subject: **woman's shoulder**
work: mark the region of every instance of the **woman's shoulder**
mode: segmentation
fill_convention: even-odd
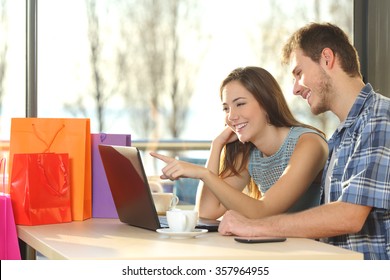
[[[298,135],[305,133],[312,133],[321,134],[316,130],[308,127],[298,126],[293,126],[291,129],[292,132],[296,134],[300,134]]]
[[[326,142],[327,142],[323,134],[316,130],[311,128],[299,126],[294,126],[296,127],[292,127],[290,135],[290,137],[295,138],[299,138],[303,135],[308,134],[312,134],[316,135],[322,139]],[[318,137],[313,137],[316,138]]]
[[[294,146],[294,150],[291,156],[299,161],[303,161],[308,162],[308,159],[313,158],[320,163],[325,163],[328,156],[328,145],[326,140],[323,135],[319,132],[313,129],[303,127],[303,128],[299,129],[300,132],[298,137],[296,139],[296,145]]]

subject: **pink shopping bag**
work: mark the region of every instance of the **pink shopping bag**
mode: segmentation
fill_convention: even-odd
[[[1,159],[0,167],[2,179],[2,190],[0,190],[0,260],[19,260],[21,259],[16,228],[12,207],[11,199],[9,194],[5,193],[5,159]]]

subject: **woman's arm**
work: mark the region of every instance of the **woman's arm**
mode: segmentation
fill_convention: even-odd
[[[328,156],[328,147],[326,141],[321,137],[314,133],[305,133],[299,138],[296,146],[287,166],[282,175],[268,191],[258,200],[252,198],[242,193],[242,189],[238,190],[229,187],[223,184],[227,184],[231,186],[239,186],[246,185],[250,178],[248,173],[242,174],[242,178],[232,177],[226,178],[220,188],[216,188],[215,181],[210,175],[202,179],[205,185],[209,186],[208,190],[218,198],[225,209],[234,210],[249,218],[259,218],[278,214],[286,212],[306,191],[321,172]]]
[[[168,157],[154,153],[150,154],[168,163],[163,169],[163,178],[174,180],[180,177],[185,177],[196,178],[202,180],[204,184],[201,197],[202,203],[202,217],[217,218],[221,216],[226,210],[234,210],[249,218],[260,218],[285,212],[301,197],[323,168],[327,158],[327,144],[318,134],[308,133],[301,136],[296,146],[292,156],[286,169],[279,179],[266,193],[260,200],[254,199],[241,192],[250,180],[248,171],[243,172],[238,176],[229,177],[222,180],[213,169],[216,166],[217,158],[219,159],[220,150],[215,146],[215,151],[211,150],[211,156],[208,164],[209,168],[206,168],[192,164],[178,161]]]
[[[275,183],[262,197],[260,201],[262,202],[259,207],[258,215],[251,218],[258,218],[283,213],[293,206],[296,202],[307,190],[320,174],[326,162],[328,155],[328,147],[326,141],[321,137],[314,133],[306,133],[300,136],[287,166],[283,173]]]
[[[235,175],[225,178],[221,178],[212,180],[211,179],[207,185],[204,180],[201,180],[198,188],[197,199],[197,204],[200,217],[212,219],[216,219],[222,216],[226,212],[226,208],[222,202],[221,197],[226,196],[226,194],[223,194],[223,188],[234,188],[241,193],[249,181],[249,175],[247,172],[243,172],[239,176]],[[214,141],[212,144],[210,151],[210,155],[206,165],[206,168],[215,175],[219,175],[220,156],[224,145],[219,144]],[[215,190],[212,186],[216,184],[222,184],[222,188],[219,190]]]
[[[222,216],[226,210],[221,200],[226,196],[224,190],[233,188],[241,193],[249,181],[249,174],[247,174],[246,170],[239,175],[233,175],[227,178],[221,179],[218,175],[219,173],[221,152],[226,144],[237,140],[237,135],[228,127],[224,127],[223,131],[212,141],[209,157],[205,168],[185,162],[175,161],[174,159],[160,155],[152,152],[151,155],[164,161],[167,165],[162,171],[163,173],[162,178],[174,180],[180,177],[196,178],[201,180],[198,188],[197,197],[197,205],[200,217],[212,219],[216,219]],[[208,182],[214,186],[210,189],[202,178],[204,178],[208,177]]]
[[[242,200],[246,198],[257,201],[242,193],[247,181],[249,182],[249,175],[241,174],[243,176],[234,176],[222,179],[216,174],[207,168],[194,164],[177,160],[173,158],[152,152],[151,155],[165,162],[166,166],[162,170],[163,175],[160,176],[161,179],[165,179],[176,180],[180,178],[192,178],[199,179],[204,182],[204,188],[202,192],[203,199],[207,199],[206,206],[203,203],[203,207],[208,207],[209,213],[206,209],[202,209],[201,217],[206,218],[219,218],[227,209],[222,208],[221,204],[226,206],[226,208],[238,211],[244,211],[246,207],[242,207]],[[214,196],[216,199],[212,200]]]

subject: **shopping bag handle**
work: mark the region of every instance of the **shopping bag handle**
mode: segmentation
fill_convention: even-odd
[[[43,174],[45,178],[47,183],[49,183],[45,186],[50,190],[56,195],[60,197],[65,195],[69,188],[69,186],[65,186],[64,184],[60,184],[60,182],[58,182],[58,189],[54,187],[53,181],[51,180],[51,176],[47,175],[49,174],[42,161],[39,161],[38,163],[41,170],[42,170],[42,174]],[[56,158],[57,159],[59,160],[59,168],[60,166],[61,170],[66,170],[63,172],[68,172],[65,167],[64,163],[62,159],[58,154]]]
[[[41,137],[40,137],[38,132],[34,123],[32,125],[34,133],[38,139],[46,145],[46,149],[42,152],[45,152],[43,153],[50,152],[51,145],[52,145],[55,139],[59,133],[65,126],[63,123],[61,127],[60,127],[54,135],[51,141],[48,143]]]
[[[107,134],[105,133],[100,133],[99,137],[100,135],[100,141],[103,142],[104,142],[107,136]]]

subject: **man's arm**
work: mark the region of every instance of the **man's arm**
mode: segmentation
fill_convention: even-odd
[[[228,211],[225,215],[219,227],[219,232],[224,235],[251,236],[270,236],[293,237],[318,238],[328,237],[357,232],[362,228],[371,209],[371,207],[342,202],[338,201],[306,210],[298,213],[290,214],[283,214],[269,217],[262,219],[248,219],[233,211]]]

